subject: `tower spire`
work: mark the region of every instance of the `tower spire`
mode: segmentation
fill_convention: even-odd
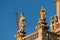
[[[55,0],[56,4],[56,14],[58,18],[58,22],[60,22],[60,0]]]

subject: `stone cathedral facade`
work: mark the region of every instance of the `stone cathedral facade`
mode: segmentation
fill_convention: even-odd
[[[56,4],[56,15],[54,16],[54,20],[51,16],[50,25],[48,28],[48,26],[46,22],[46,11],[44,7],[43,6],[40,12],[40,17],[38,23],[36,27],[37,31],[28,35],[27,36],[25,30],[24,32],[26,24],[26,19],[23,14],[24,13],[21,13],[20,18],[21,19],[17,21],[18,23],[18,30],[16,36],[15,34],[16,40],[60,40],[60,0],[55,0]],[[48,31],[49,28],[50,26],[50,31]]]

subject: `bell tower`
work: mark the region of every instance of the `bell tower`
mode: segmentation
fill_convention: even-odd
[[[18,20],[18,31],[16,35],[15,36],[17,40],[22,40],[22,37],[26,36],[25,32],[24,29],[25,31],[26,20],[24,16],[24,15],[23,11],[20,16],[20,20]]]

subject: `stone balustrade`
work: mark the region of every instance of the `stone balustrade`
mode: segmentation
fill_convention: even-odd
[[[22,38],[22,40],[33,40],[37,38],[38,37],[38,33],[36,32],[34,33],[33,33]]]

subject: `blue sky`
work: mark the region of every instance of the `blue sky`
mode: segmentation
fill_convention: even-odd
[[[27,34],[28,34],[32,33],[36,31],[36,28],[35,28],[38,22],[38,18],[40,17],[39,14],[40,11],[42,6],[44,6],[46,10],[47,14],[47,20],[46,20],[49,26],[50,22],[50,17],[55,15],[56,11],[56,5],[54,1],[55,0],[0,0],[0,40],[16,40],[14,36],[17,32],[18,30],[16,22],[16,17],[15,13],[17,10],[18,14],[18,18],[20,18],[20,13],[23,11],[26,18],[26,30],[25,30]]]

